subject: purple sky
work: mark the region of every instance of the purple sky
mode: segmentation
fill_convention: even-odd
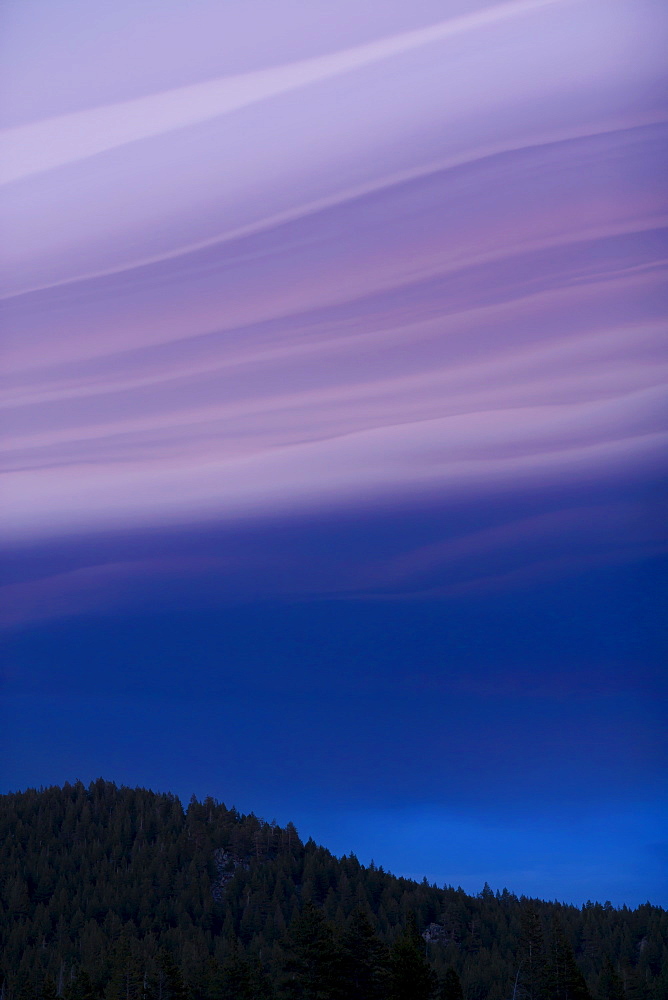
[[[414,790],[396,777],[379,717],[356,751],[361,787],[320,806],[305,760],[323,731],[332,790],[342,746],[369,716],[365,707],[299,730],[297,755],[274,733],[286,761],[284,798],[251,767],[236,794],[238,806],[304,820],[328,846],[347,851],[358,828],[361,852],[398,871],[450,881],[505,881],[515,891],[638,902],[658,884],[657,867],[623,854],[623,844],[659,843],[661,655],[655,598],[666,541],[658,486],[666,456],[667,9],[654,0],[413,0],[128,2],[11,0],[4,8],[0,157],[3,359],[3,540],[8,554],[0,598],[11,651],[7,676],[8,787],[98,776],[230,798],[229,783],[195,751],[170,768],[139,757],[130,732],[109,759],[104,719],[150,712],[150,689],[179,704],[184,670],[195,691],[216,687],[212,648],[237,627],[234,651],[217,668],[235,686],[247,732],[267,733],[264,704],[271,661],[296,699],[280,709],[285,720],[317,714],[318,691],[385,690],[389,720],[410,691],[402,741],[434,779]],[[556,779],[561,813],[594,809],[576,836],[562,830],[497,833],[504,819],[489,792],[489,814],[434,764],[436,751],[419,730],[429,702],[457,702],[481,717],[467,778],[487,789],[500,782],[531,817]],[[546,739],[541,793],[522,773],[521,736]],[[77,735],[47,735],[83,698],[99,725]],[[163,616],[177,621],[184,659],[155,664]],[[236,677],[255,656],[249,635],[265,627],[274,637],[258,675]],[[477,856],[451,864],[434,843],[478,844]],[[147,688],[133,692],[122,663],[136,659],[140,644]],[[511,702],[517,728],[489,725],[497,698]],[[607,854],[592,832],[602,816],[617,816]],[[592,769],[589,790],[565,780],[584,756]],[[527,840],[546,845],[529,868],[516,867]],[[32,710],[43,734],[28,748],[20,733]],[[400,665],[383,637],[382,622],[396,621]],[[175,737],[174,719],[151,731],[160,746]],[[577,734],[584,718],[592,722],[596,752]],[[101,652],[111,633],[121,635],[113,663]],[[298,618],[276,626],[275,601]],[[205,650],[192,637],[200,626],[211,638]],[[234,626],[238,601],[252,618]],[[387,838],[388,814],[404,835]],[[628,789],[614,783],[629,764]],[[385,752],[386,769],[365,766]],[[374,787],[374,812],[360,807]]]

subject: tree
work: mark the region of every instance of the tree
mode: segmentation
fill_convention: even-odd
[[[40,993],[39,994],[39,1000],[57,1000],[57,990],[55,982],[50,976],[46,976],[43,981]]]
[[[164,950],[159,954],[158,965],[157,988],[156,987],[157,1000],[186,1000],[187,993],[181,973],[169,952]]]
[[[143,993],[143,975],[138,962],[131,954],[126,941],[122,941],[117,949],[112,965],[111,976],[105,992],[106,1000],[141,1000]]]
[[[87,971],[80,969],[72,981],[68,985],[64,992],[65,1000],[96,1000],[95,991],[89,975]]]
[[[357,908],[352,914],[341,940],[339,965],[341,990],[349,1000],[384,1000],[387,993],[389,973],[389,951],[376,935],[368,918],[362,908]]]
[[[318,908],[313,903],[307,903],[290,925],[286,942],[280,995],[288,1000],[334,1000],[338,993],[338,982],[336,974],[336,957],[332,931]]]
[[[609,958],[604,966],[599,979],[598,992],[598,1000],[624,1000],[624,991],[622,981]]]
[[[242,958],[235,947],[231,954],[220,965],[216,964],[211,971],[207,981],[206,1000],[254,1000],[253,993],[252,973],[250,965],[246,960]]]
[[[639,970],[635,969],[629,969],[625,971],[624,981],[624,991],[626,1000],[648,1000],[648,991],[647,984]]]
[[[439,1000],[464,1000],[464,995],[460,979],[456,971],[453,967],[449,967],[446,971],[440,989]]]
[[[552,930],[551,960],[548,969],[549,995],[552,1000],[591,1000],[584,978],[575,961],[573,951],[567,939],[562,924],[556,915],[553,919]]]
[[[520,995],[527,1000],[548,1000],[548,994],[549,984],[542,926],[539,914],[531,903],[526,902],[523,908],[521,922],[520,955]]]
[[[403,933],[392,946],[390,961],[391,978],[390,993],[391,1000],[430,1000],[435,994],[437,986],[437,979],[424,954],[425,944],[418,930],[415,915],[410,914]]]

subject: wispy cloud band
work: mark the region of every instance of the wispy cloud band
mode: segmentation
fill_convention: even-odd
[[[146,523],[228,519],[435,493],[451,497],[545,483],[577,483],[582,474],[641,478],[665,456],[665,280],[667,206],[662,178],[667,114],[660,97],[663,72],[651,29],[658,10],[651,4],[584,4],[576,0],[528,0],[495,5],[324,54],[259,69],[17,126],[4,137],[16,154],[5,209],[8,232],[3,305],[7,337],[4,415],[10,438],[2,453],[9,537],[40,537]]]

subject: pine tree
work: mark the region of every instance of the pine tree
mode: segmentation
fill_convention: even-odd
[[[439,996],[439,1000],[464,1000],[464,994],[460,979],[456,971],[453,967],[449,967],[446,971],[441,984]]]
[[[144,977],[138,961],[131,953],[127,939],[122,938],[117,947],[112,963],[111,974],[105,993],[106,1000],[143,1000],[143,987]],[[159,998],[159,1000],[168,1000],[168,998]]]
[[[531,903],[526,902],[523,908],[521,924],[520,955],[520,973],[521,995],[526,1000],[549,1000],[548,970],[546,961],[542,926],[539,914]]]
[[[562,924],[556,915],[553,919],[552,931],[551,959],[548,970],[549,995],[551,1000],[591,1000],[584,978],[575,961],[573,951],[567,939]]]
[[[31,913],[31,903],[27,886],[25,881],[21,876],[17,874],[10,884],[7,891],[9,913],[12,920],[16,920],[26,917]]]
[[[57,1000],[57,990],[55,982],[48,974],[44,979],[39,994],[39,1000]]]
[[[635,969],[630,969],[626,971],[624,978],[624,986],[625,1000],[648,1000],[649,994],[647,984],[639,970]]]
[[[623,983],[609,958],[604,966],[600,976],[598,988],[598,996],[597,1000],[625,1000],[624,995]]]
[[[652,1000],[668,1000],[668,963],[665,963],[660,976],[655,982],[653,991]]]
[[[361,908],[357,908],[352,914],[341,939],[339,973],[342,992],[348,1000],[384,1000],[387,993],[389,973],[389,952],[377,936],[366,914]]]
[[[410,914],[403,933],[394,944],[391,951],[390,962],[391,977],[390,994],[391,1000],[431,1000],[437,990],[437,979],[425,956],[425,943],[418,931],[415,915]]]
[[[178,967],[169,952],[164,950],[159,954],[158,965],[157,1000],[186,1000],[187,994],[182,975]]]
[[[208,978],[206,993],[206,1000],[254,1000],[251,966],[239,953],[236,946],[221,965],[217,965],[212,969]]]
[[[339,994],[339,986],[336,971],[337,962],[332,931],[318,908],[311,903],[305,903],[302,912],[291,922],[286,943],[280,996],[288,1000],[334,1000]]]
[[[72,981],[68,984],[64,994],[65,1000],[96,1000],[95,991],[89,975],[87,971],[80,969]]]

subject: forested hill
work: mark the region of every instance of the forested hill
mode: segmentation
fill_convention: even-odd
[[[364,867],[352,854],[338,859],[311,840],[303,844],[291,823],[284,829],[210,800],[191,802],[185,812],[177,797],[96,781],[87,788],[81,783],[0,796],[1,960],[2,1000],[199,1000],[484,1000],[588,1000],[668,1000],[668,914],[648,903],[635,910],[589,903],[581,909],[483,889],[479,896],[395,877],[374,865]]]

